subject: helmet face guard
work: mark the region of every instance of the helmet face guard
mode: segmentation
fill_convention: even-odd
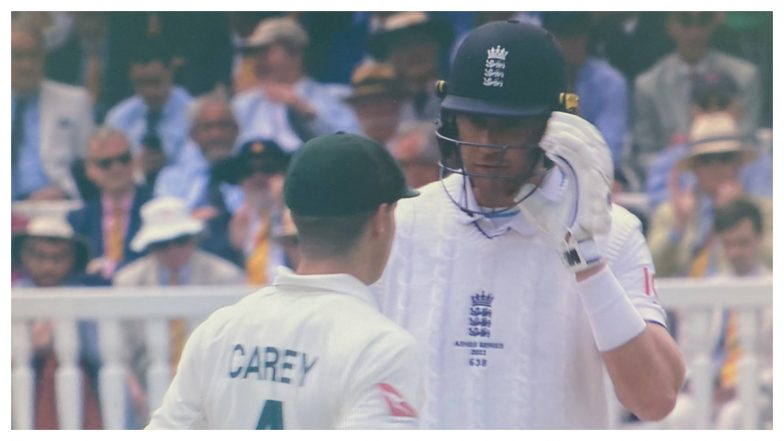
[[[542,175],[543,170],[552,166],[552,162],[544,155],[544,151],[536,144],[488,144],[463,141],[457,139],[457,132],[453,116],[441,121],[451,121],[444,126],[440,124],[435,133],[442,156],[439,162],[439,177],[446,192],[452,201],[463,211],[472,215],[496,214],[513,209],[520,203],[532,194],[539,187],[535,185],[524,191],[519,191],[512,204],[506,207],[496,207],[479,211],[479,207],[472,207],[468,202],[467,196],[476,180],[498,180],[518,183],[521,189],[526,183]],[[526,168],[510,173],[480,173],[469,169],[463,160],[463,149],[493,149],[501,152],[498,156],[498,166],[502,165],[506,157],[506,153],[512,150],[524,150],[526,155]],[[452,174],[461,175],[463,181],[461,194],[455,194],[444,183],[443,179]]]

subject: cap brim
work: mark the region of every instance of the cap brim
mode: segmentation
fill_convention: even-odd
[[[400,199],[409,198],[415,197],[420,195],[420,193],[418,190],[410,188],[406,186],[401,196],[400,195]]]
[[[509,104],[497,103],[490,103],[477,99],[453,95],[448,95],[442,102],[441,107],[446,110],[459,112],[504,117],[529,117],[546,115],[555,110],[549,106],[523,107]]]

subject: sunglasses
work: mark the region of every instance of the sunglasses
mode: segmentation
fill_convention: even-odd
[[[698,165],[703,166],[712,165],[716,163],[726,165],[733,163],[738,157],[737,153],[731,152],[724,153],[718,153],[702,155],[696,157],[694,162]]]
[[[161,251],[169,248],[175,246],[181,247],[186,245],[190,243],[193,236],[185,235],[169,240],[153,243],[149,245],[149,251]]]
[[[128,165],[131,161],[132,158],[130,152],[125,153],[117,156],[97,159],[92,159],[92,161],[95,165],[104,170],[109,170],[115,162],[121,165]]]
[[[712,23],[714,19],[715,14],[712,12],[697,12],[695,13],[686,13],[678,14],[678,21],[682,26],[686,28],[697,27],[703,27],[708,25]]]

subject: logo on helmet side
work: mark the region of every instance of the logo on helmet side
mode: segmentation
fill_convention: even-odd
[[[485,65],[483,85],[489,87],[503,87],[504,81],[505,60],[508,54],[507,50],[499,45],[498,45],[487,50],[487,59]]]

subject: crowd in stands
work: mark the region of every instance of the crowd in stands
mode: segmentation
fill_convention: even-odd
[[[440,110],[435,81],[445,78],[454,47],[470,29],[491,20],[510,19],[536,23],[550,30],[561,46],[567,66],[567,91],[580,95],[579,114],[599,128],[612,152],[618,192],[644,194],[643,203],[628,207],[641,218],[659,277],[748,277],[769,274],[772,263],[772,12],[673,12],[77,12],[13,12],[12,17],[11,86],[12,90],[11,205],[73,200],[80,207],[66,213],[30,217],[13,209],[12,285],[29,287],[266,284],[277,265],[297,267],[296,233],[281,194],[288,159],[305,140],[339,131],[361,134],[384,144],[399,162],[412,188],[439,180],[439,152],[434,131]],[[716,416],[728,428],[737,427],[739,415],[733,400],[737,375],[725,374],[733,311],[717,311],[715,322],[717,389]],[[35,323],[36,428],[57,428],[56,408],[46,406],[54,365],[50,323]],[[94,322],[80,322],[81,364],[85,377],[85,427],[101,427],[96,378],[100,364]],[[139,427],[145,423],[143,338],[131,345],[128,428]],[[688,425],[690,408],[685,403],[673,413],[673,426]],[[188,334],[183,321],[172,320],[172,335]]]

